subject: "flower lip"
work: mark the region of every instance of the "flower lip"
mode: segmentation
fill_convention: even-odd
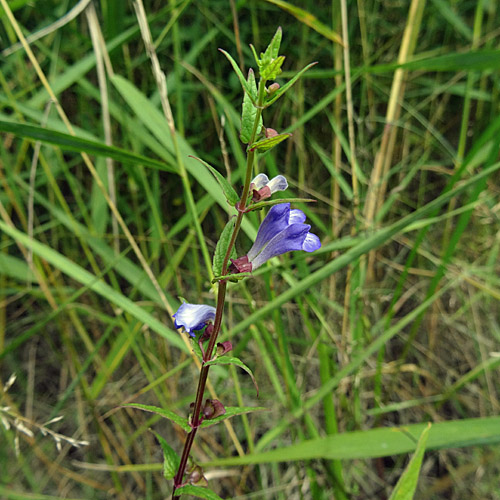
[[[247,255],[249,260],[252,261],[264,247],[274,236],[287,227],[289,223],[290,205],[289,203],[284,203],[282,204],[274,205],[267,214],[260,226],[254,243]]]
[[[254,244],[248,253],[247,258],[251,265],[251,270],[255,270],[272,257],[291,251],[302,250],[309,252],[315,251],[321,247],[321,243],[318,237],[314,234],[309,232],[311,228],[309,224],[304,224],[306,217],[302,211],[297,209],[291,210],[289,203],[283,203],[272,207],[261,224]]]
[[[184,301],[177,311],[173,316],[175,320],[174,322],[176,329],[183,327],[189,335],[193,337],[195,336],[194,331],[202,330],[208,322],[213,321],[215,317],[216,308],[208,305],[200,304],[191,304]]]

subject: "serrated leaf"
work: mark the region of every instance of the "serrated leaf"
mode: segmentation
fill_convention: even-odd
[[[219,48],[219,51],[224,54],[229,61],[235,72],[246,95],[249,95],[251,99],[255,105],[255,100],[252,94],[251,88],[249,87],[243,74],[239,67],[230,54],[224,50]]]
[[[292,77],[293,78],[273,93],[265,103],[266,107],[272,104],[284,94],[287,90],[291,88],[294,84],[302,75],[304,73],[313,66],[317,64],[317,62],[313,62],[308,65],[298,72],[297,74]]]
[[[285,56],[280,56],[270,61],[266,65],[262,65],[262,69],[260,71],[260,75],[263,80],[275,80],[280,73],[282,72],[281,67],[285,59]]]
[[[258,57],[254,47],[250,45],[253,54],[259,68],[259,73],[262,80],[274,80],[281,72],[281,67],[285,58],[284,56],[279,56],[279,52],[282,35],[281,27],[279,27],[265,51],[266,52],[260,54],[260,58]]]
[[[268,409],[261,407],[225,407],[226,413],[218,417],[208,420],[203,421],[201,425],[202,429],[203,428],[209,427],[218,423],[226,419],[231,417],[248,413],[256,411],[264,411]]]
[[[191,485],[185,485],[180,488],[176,489],[175,494],[180,495],[185,494],[194,496],[198,498],[203,498],[209,500],[224,500],[210,489]]]
[[[282,38],[282,28],[278,27],[276,32],[266,50],[265,55],[269,55],[271,59],[278,57],[279,53],[280,46]]]
[[[165,479],[173,479],[176,474],[180,464],[180,458],[176,452],[170,446],[162,436],[157,433],[153,431],[162,448],[164,457],[164,467],[163,471]]]
[[[425,451],[431,425],[430,423],[423,431],[420,437],[414,454],[393,490],[389,500],[412,500],[415,493],[419,477],[421,467]]]
[[[248,373],[252,380],[256,389],[257,395],[258,397],[259,391],[258,386],[255,378],[251,369],[244,364],[239,358],[227,356],[221,356],[206,363],[205,365],[231,364],[233,364],[241,368]]]
[[[192,159],[193,158],[197,160],[210,170],[218,182],[222,189],[228,203],[233,206],[239,201],[239,197],[234,189],[224,176],[213,167],[209,164],[203,160],[195,156],[189,155]]]
[[[181,427],[187,432],[191,431],[191,427],[190,427],[186,418],[183,418],[171,411],[161,408],[154,406],[133,403],[121,405],[124,407],[130,407],[154,413],[168,419],[172,421]]]
[[[253,102],[257,102],[258,96],[258,89],[255,77],[255,73],[251,67],[248,72],[247,82],[250,92],[251,92],[250,97],[255,101]]]
[[[222,268],[224,259],[227,252],[233,231],[235,222],[235,218],[231,218],[227,223],[224,228],[217,243],[213,259],[213,271],[215,276],[218,276],[222,274]]]
[[[249,95],[246,92],[243,99],[242,111],[241,126],[240,139],[244,144],[248,144],[251,139],[257,113],[257,108],[253,103]],[[257,97],[257,87],[255,79],[255,75],[252,69],[250,69],[248,75],[248,80],[247,82],[252,91],[255,95],[255,101]],[[259,131],[262,127],[262,116],[261,116],[258,124],[257,131]]]
[[[264,139],[255,143],[250,146],[250,151],[254,151],[256,149],[261,152],[265,152],[271,149],[283,141],[289,138],[293,134],[287,133],[285,134],[279,134],[275,136]]]
[[[278,57],[282,36],[282,30],[279,26],[276,32],[268,46],[265,51],[261,55],[259,62],[258,60],[260,70],[262,76],[262,70],[268,66],[270,62]]]

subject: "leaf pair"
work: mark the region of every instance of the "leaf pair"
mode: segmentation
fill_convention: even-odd
[[[246,79],[237,63],[227,51],[219,49],[227,58],[236,74],[244,91],[243,107],[242,114],[242,125],[240,138],[244,144],[249,144],[252,139],[252,135],[254,135],[255,119],[259,110],[267,107],[274,103],[280,97],[296,82],[301,75],[316,63],[311,63],[300,71],[288,82],[283,86],[260,96],[257,86],[254,72],[251,68]],[[259,69],[259,75],[261,79],[260,85],[265,85],[267,81],[275,80],[281,72],[281,67],[284,61],[284,56],[278,56],[282,37],[282,31],[279,27],[265,51],[258,56],[254,47],[250,46]],[[260,117],[256,131],[257,134],[262,126],[262,119]],[[261,100],[259,103],[259,96]]]
[[[180,457],[161,435],[153,431],[162,448],[164,457],[164,466],[163,471],[165,479],[173,479],[178,470],[180,462]],[[162,417],[172,421],[181,427],[188,433],[192,430],[188,423],[188,419],[183,418],[171,411],[154,406],[133,403],[122,405],[125,407],[130,407],[154,413]],[[216,424],[226,419],[234,416],[252,412],[266,410],[262,407],[225,407],[226,413],[212,419],[203,421],[200,427],[205,428]],[[187,485],[179,488],[178,493],[190,494],[200,498],[215,499],[220,499],[217,495],[207,488],[202,488],[192,485]]]
[[[134,408],[154,413],[175,423],[188,433],[192,430],[187,418],[184,418],[169,410],[154,406],[135,403],[128,404],[124,404],[123,407],[127,407]],[[207,428],[219,423],[222,421],[235,416],[249,413],[255,411],[264,411],[265,407],[225,407],[226,413],[212,419],[206,419],[201,423],[200,428]],[[239,367],[240,366],[250,373],[253,378],[253,375],[249,369],[240,361]],[[223,364],[221,363],[215,363],[211,362],[210,364]],[[223,356],[217,359],[222,359],[226,357]],[[238,358],[229,358],[233,360]],[[228,363],[231,361],[225,361]]]

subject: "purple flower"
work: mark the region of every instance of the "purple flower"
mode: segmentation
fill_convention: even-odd
[[[250,190],[253,191],[253,195],[252,199],[254,202],[271,197],[272,194],[278,191],[283,191],[287,189],[288,185],[287,181],[285,177],[281,175],[279,175],[270,180],[269,179],[266,174],[262,173],[256,176],[252,181],[250,186]]]
[[[255,270],[272,257],[296,250],[303,250],[307,252],[313,252],[321,247],[321,242],[317,236],[309,232],[311,226],[304,223],[306,216],[301,210],[295,209],[291,210],[289,202],[272,206],[259,228],[255,242],[246,256],[231,261],[238,272],[247,272]]]
[[[195,337],[194,331],[202,330],[206,325],[209,322],[214,320],[216,311],[215,307],[201,304],[202,305],[191,304],[184,302],[173,316],[175,319],[175,326],[177,329],[183,327],[190,336]]]

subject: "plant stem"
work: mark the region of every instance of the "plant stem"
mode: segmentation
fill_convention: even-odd
[[[205,364],[211,359],[221,326],[224,309],[227,284],[226,280],[220,280],[218,284],[218,290],[216,310],[214,322],[214,329],[210,337],[207,348],[203,357],[203,364],[200,373],[192,417],[191,425],[192,429],[188,434],[185,442],[178,470],[174,478],[174,486],[172,494],[172,500],[177,500],[181,497],[175,494],[176,490],[183,484],[183,478],[191,449],[198,429],[200,425],[200,414],[202,409],[204,394],[210,366]],[[221,276],[227,274],[230,257],[236,241],[241,225],[244,213],[244,209],[248,201],[250,186],[255,158],[255,151],[247,149],[247,157],[245,181],[235,224],[229,245],[223,261]],[[265,91],[265,81],[259,80],[257,108],[254,124],[249,144],[253,144],[258,133],[258,127],[262,113]]]

